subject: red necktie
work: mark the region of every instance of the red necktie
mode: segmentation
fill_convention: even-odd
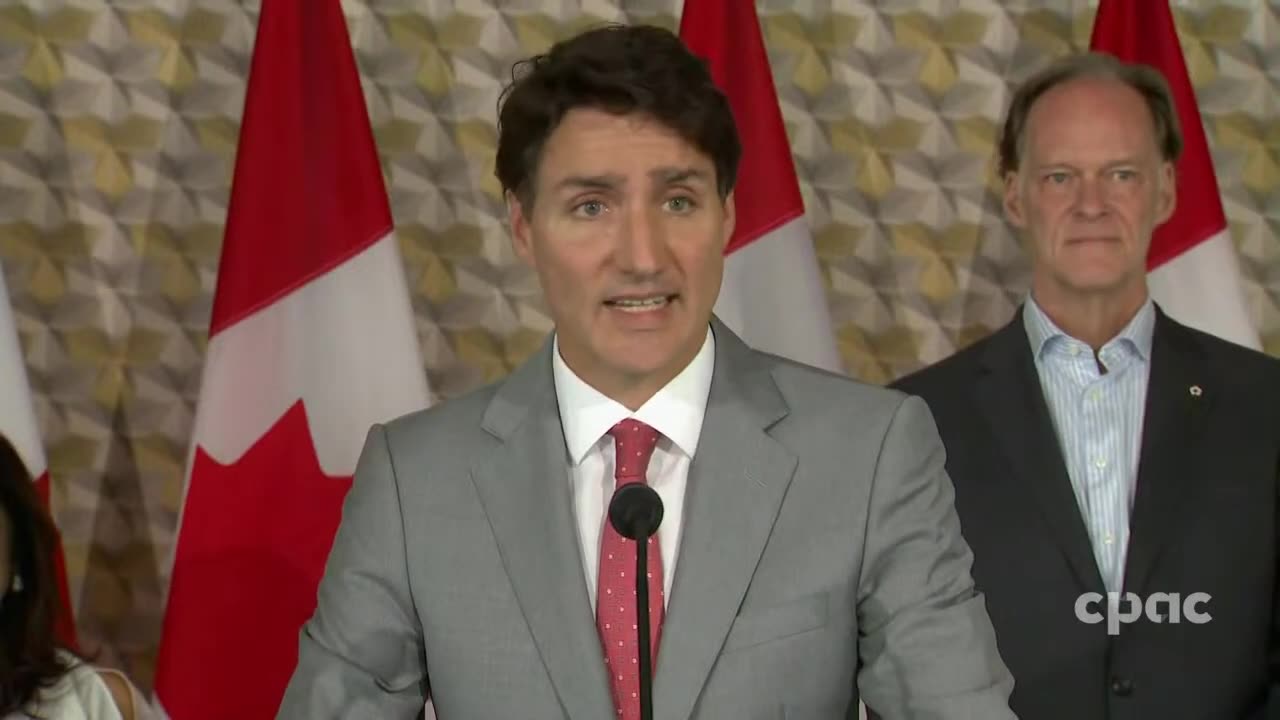
[[[597,623],[603,647],[617,716],[625,720],[637,720],[640,716],[636,586],[633,575],[636,569],[636,542],[620,536],[609,521],[606,513],[603,525],[597,589]],[[646,483],[645,474],[659,435],[655,429],[637,420],[627,419],[614,426],[608,433],[615,438],[616,460],[616,488],[631,483]],[[662,558],[656,534],[649,538],[647,548],[650,630],[650,651],[652,663],[656,667],[660,629],[664,612]]]

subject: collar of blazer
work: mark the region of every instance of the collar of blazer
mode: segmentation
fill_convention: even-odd
[[[1132,531],[1125,572],[1125,591],[1143,592],[1157,559],[1192,511],[1194,494],[1210,479],[1195,462],[1203,423],[1215,399],[1204,350],[1192,330],[1174,321],[1157,305],[1136,492],[1131,517]],[[1011,479],[1016,491],[1030,493],[1083,588],[1105,593],[1042,392],[1019,308],[1013,320],[991,336],[981,353],[979,377],[974,387],[977,402],[1016,473]]]
[[[787,361],[751,349],[716,318],[712,321],[716,344],[715,366],[699,447],[690,467],[680,559],[670,592],[655,677],[654,715],[659,717],[688,718],[705,684],[744,597],[796,467],[798,458],[769,434],[769,429],[790,412],[773,373]],[[556,691],[570,718],[599,718],[613,715],[600,645],[586,591],[568,478],[568,458],[552,378],[550,339],[537,354],[499,385],[483,416],[482,427],[499,442],[473,464],[471,475],[517,600]]]

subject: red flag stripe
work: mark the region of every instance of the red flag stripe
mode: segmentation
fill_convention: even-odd
[[[735,191],[736,228],[728,246],[724,281],[714,312],[748,342],[759,349],[835,372],[843,370],[827,305],[826,290],[805,216],[805,208],[758,18],[752,2],[741,0],[686,0],[682,10],[680,34],[686,45],[708,63],[714,81],[728,97],[743,147]]]
[[[744,150],[735,191],[736,228],[726,251],[730,253],[804,214],[804,206],[765,47],[753,2],[730,2],[689,2],[684,6],[680,27],[680,36],[691,50],[708,61],[714,81],[728,95]]]
[[[1198,107],[1182,53],[1169,4],[1163,0],[1150,2],[1102,0],[1095,21],[1090,46],[1094,50],[1111,54],[1125,61],[1147,64],[1161,71],[1167,79],[1176,103],[1184,144],[1182,155],[1177,164],[1177,206],[1173,217],[1155,231],[1148,257],[1148,268],[1154,269],[1226,228],[1227,223]]]
[[[240,271],[219,274],[212,313],[210,337],[347,260],[388,234],[392,228],[391,214],[367,112],[335,113],[333,107],[366,107],[340,3],[314,0],[264,0],[255,43],[270,42],[269,52],[253,52],[221,262]],[[325,159],[340,150],[343,164]]]

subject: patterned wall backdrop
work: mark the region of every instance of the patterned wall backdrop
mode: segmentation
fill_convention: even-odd
[[[56,519],[64,530],[72,590],[84,645],[149,688],[221,239],[258,4],[209,0],[0,0],[0,251],[51,462]],[[847,370],[878,384],[948,354],[1007,320],[1025,288],[1024,250],[1000,218],[992,167],[994,136],[1012,82],[1067,50],[1087,46],[1096,0],[763,0],[759,9]],[[511,61],[591,22],[630,19],[677,27],[677,0],[419,0],[344,2],[407,264],[430,381],[439,397],[448,398],[502,376],[531,352],[549,325],[536,284],[509,249],[493,167],[495,102]],[[1280,150],[1280,7],[1275,0],[1173,0],[1246,280],[1251,309],[1272,354],[1280,354]]]

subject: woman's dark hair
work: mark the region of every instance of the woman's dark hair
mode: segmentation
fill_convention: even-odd
[[[20,577],[21,589],[15,592],[10,584],[0,601],[0,717],[19,710],[33,700],[38,690],[55,684],[70,668],[58,655],[54,621],[59,602],[54,569],[54,549],[56,545],[56,532],[52,521],[38,494],[30,472],[9,440],[0,434],[0,510],[8,519],[12,533],[12,555],[11,572]],[[11,583],[11,578],[0,578],[1,583]]]
[[[534,199],[534,179],[544,144],[570,109],[591,108],[618,114],[640,113],[662,123],[713,160],[718,193],[723,200],[733,188],[741,154],[740,142],[729,101],[716,85],[705,62],[692,53],[677,36],[665,29],[652,26],[606,25],[556,44],[546,53],[520,62],[513,67],[512,82],[503,92],[499,108],[498,140],[495,173],[505,191],[512,191],[523,205],[530,206]]]

